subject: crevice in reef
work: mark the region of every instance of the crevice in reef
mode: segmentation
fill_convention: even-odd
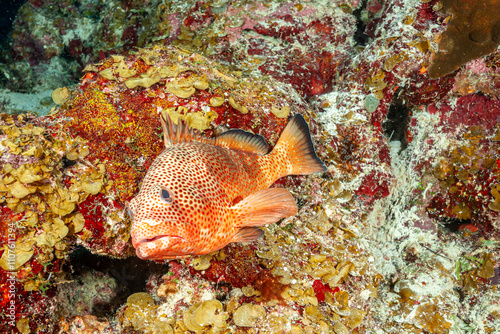
[[[359,7],[353,11],[352,15],[355,17],[356,21],[356,30],[353,36],[354,41],[355,41],[357,46],[366,46],[368,43],[369,37],[365,32],[365,31],[367,24],[363,19],[362,17],[363,15],[363,11],[366,10],[367,2],[367,0],[363,0]]]
[[[382,125],[384,136],[390,140],[388,141],[399,141],[401,144],[401,150],[403,150],[407,147],[408,143],[407,136],[407,130],[409,123],[411,112],[410,108],[406,105],[403,97],[404,95],[402,90],[398,89],[394,95],[394,97],[390,104],[386,119]]]
[[[107,317],[111,318],[118,308],[125,303],[127,298],[134,293],[147,291],[146,286],[148,278],[155,274],[160,275],[168,271],[168,266],[149,261],[145,261],[135,257],[124,259],[116,259],[105,256],[94,255],[83,247],[76,247],[70,256],[72,269],[71,279],[80,284],[86,284],[84,277],[94,276],[103,278],[103,282],[110,282],[114,281],[117,285],[114,289],[115,295],[105,301],[104,296],[99,296],[89,299],[100,300],[93,305],[92,314],[98,317]],[[106,290],[106,284],[95,282],[97,288],[89,287],[88,292],[95,291]]]
[[[4,49],[8,47],[8,41],[16,15],[19,9],[23,4],[27,2],[26,0],[11,0],[9,1],[2,2],[2,9],[3,13],[0,17],[0,29],[3,33],[0,36],[0,48]]]
[[[471,220],[469,219],[448,218],[447,218],[442,221],[444,225],[444,228],[450,232],[455,233],[459,231],[461,226],[469,224],[471,224]]]

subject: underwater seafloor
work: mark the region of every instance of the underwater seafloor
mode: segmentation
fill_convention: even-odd
[[[91,0],[29,0],[19,9],[0,55],[0,256],[0,333],[500,333],[500,1],[404,0],[229,1]],[[297,200],[299,214],[266,227],[264,237],[252,243],[230,245],[213,254],[160,263],[138,259],[130,242],[130,221],[124,206],[136,193],[148,167],[163,148],[158,113],[184,118],[191,126],[212,137],[229,128],[239,128],[261,134],[274,146],[290,115],[301,113],[309,123],[316,150],[329,171],[311,176],[293,176],[280,179],[275,186],[287,188]]]

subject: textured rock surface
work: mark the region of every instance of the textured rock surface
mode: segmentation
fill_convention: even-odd
[[[83,78],[73,87],[62,81],[52,96],[57,105],[47,117],[2,115],[0,123],[1,164],[0,207],[2,295],[8,296],[13,283],[17,290],[15,297],[4,298],[0,305],[3,317],[9,315],[10,300],[15,300],[17,328],[2,322],[0,330],[39,333],[85,329],[101,332],[178,333],[256,333],[493,333],[500,330],[499,295],[500,262],[500,160],[499,51],[478,58],[444,58],[451,32],[464,14],[447,2],[427,1],[351,1],[277,2],[214,1],[200,2],[82,2],[78,8],[70,2],[30,1],[19,15],[11,50],[25,60],[3,66],[19,87],[41,70],[42,63],[60,61],[61,55],[71,64],[86,68]],[[267,227],[263,238],[251,244],[233,244],[213,254],[157,265],[136,259],[128,242],[130,221],[124,210],[152,161],[162,149],[158,117],[161,111],[184,119],[210,137],[228,128],[240,128],[261,134],[274,145],[289,115],[301,112],[310,123],[317,152],[329,169],[325,174],[308,177],[291,177],[278,181],[276,186],[287,187],[298,201],[299,214]],[[9,228],[14,228],[17,262],[8,262]],[[49,22],[30,32],[29,17],[50,18]],[[436,63],[449,61],[450,69],[436,75]],[[30,50],[28,42],[45,46]],[[80,281],[84,290],[71,288]]]

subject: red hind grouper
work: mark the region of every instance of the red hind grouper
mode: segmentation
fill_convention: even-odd
[[[267,145],[263,137],[241,130],[230,130],[213,139],[204,137],[181,120],[176,126],[169,117],[165,120],[161,117],[166,149],[159,155],[148,170],[138,194],[129,204],[133,221],[131,233],[133,245],[136,249],[137,257],[154,260],[181,258],[190,255],[200,255],[217,251],[232,242],[249,242],[262,237],[264,233],[259,227],[296,214],[297,208],[294,198],[285,188],[268,188],[278,179],[287,175],[306,175],[325,171],[326,167],[315,153],[308,126],[302,115],[295,115],[287,125],[272,152],[268,153]]]

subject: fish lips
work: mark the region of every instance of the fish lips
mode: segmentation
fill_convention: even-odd
[[[165,256],[165,251],[168,251],[173,246],[186,239],[178,236],[168,235],[160,235],[151,238],[143,239],[132,243],[136,249],[136,253],[139,258],[144,259],[148,259],[152,260],[157,259],[163,259]]]
[[[163,237],[172,237],[183,238],[176,235],[175,231],[170,231],[172,230],[162,228],[158,229],[156,228],[159,224],[163,223],[167,225],[170,223],[168,222],[164,222],[151,219],[147,219],[142,221],[137,222],[133,221],[132,225],[131,234],[133,247],[137,249],[141,243],[153,242]],[[168,234],[170,232],[173,234]]]

